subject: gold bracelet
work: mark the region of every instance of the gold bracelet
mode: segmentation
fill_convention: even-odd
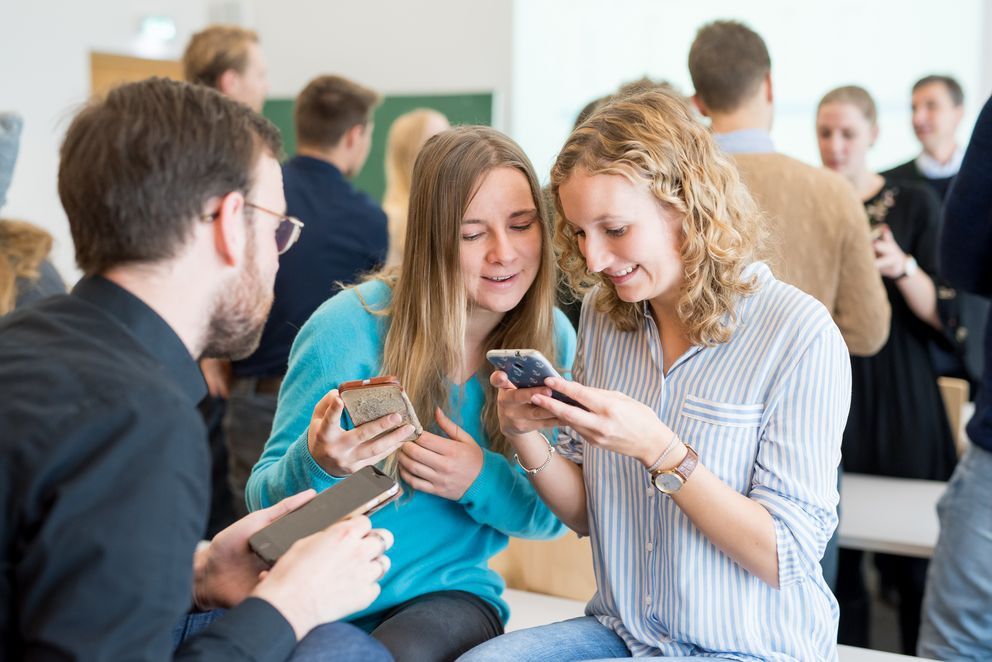
[[[550,465],[553,456],[556,451],[556,447],[552,445],[550,441],[542,434],[542,438],[544,438],[548,446],[548,454],[546,459],[542,464],[542,465],[536,468],[526,468],[520,461],[518,454],[514,453],[513,457],[518,466],[527,473],[532,475],[539,473],[545,469]]]
[[[666,448],[656,461],[647,469],[648,473],[652,473],[659,468],[666,458],[674,449],[679,441],[678,436],[673,433],[673,437]]]

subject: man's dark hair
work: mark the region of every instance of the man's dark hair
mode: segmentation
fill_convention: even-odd
[[[913,86],[911,91],[915,93],[918,89],[931,84],[943,84],[948,92],[954,106],[959,107],[963,105],[964,101],[964,95],[962,87],[957,80],[950,76],[946,75],[929,75],[919,79]]]
[[[281,156],[281,138],[274,124],[242,105],[206,87],[160,78],[115,87],[104,100],[94,102],[79,113],[71,123],[61,149],[58,189],[75,245],[77,265],[89,276],[120,264],[156,262],[174,257],[190,236],[209,198],[237,191],[247,195],[253,186],[254,169],[262,153]]]
[[[743,24],[735,21],[715,21],[700,28],[689,52],[688,65],[696,94],[706,107],[716,112],[732,112],[754,94],[771,69],[770,57],[764,41],[758,34]]]
[[[371,120],[373,111],[380,101],[380,96],[375,92],[343,77],[327,75],[316,78],[307,85],[297,98],[294,113],[297,144],[326,149],[332,148],[337,145],[348,130],[357,125],[365,125]]]

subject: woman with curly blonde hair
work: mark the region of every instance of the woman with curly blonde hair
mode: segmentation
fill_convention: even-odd
[[[556,233],[564,269],[574,286],[585,291],[573,382],[550,378],[543,388],[514,390],[504,373],[494,373],[501,428],[546,504],[573,530],[591,537],[598,590],[582,618],[512,633],[482,645],[462,658],[470,661],[514,659],[568,660],[636,657],[802,660],[836,659],[837,605],[821,574],[819,559],[837,521],[837,469],[850,395],[849,352],[828,312],[811,297],[780,281],[754,257],[762,220],[735,170],[679,98],[659,90],[615,101],[595,113],[568,138],[552,171],[552,187],[559,213]],[[557,425],[566,426],[556,447],[537,432]],[[582,404],[578,408],[549,397],[553,388]]]

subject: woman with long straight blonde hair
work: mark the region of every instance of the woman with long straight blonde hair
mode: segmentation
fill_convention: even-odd
[[[390,126],[387,139],[385,162],[385,178],[386,186],[383,198],[382,207],[388,218],[389,246],[386,266],[398,265],[403,255],[413,168],[419,151],[427,140],[438,133],[449,128],[448,120],[441,112],[427,108],[419,108],[398,116]]]
[[[568,371],[575,346],[574,330],[554,304],[556,274],[550,225],[534,170],[520,148],[503,134],[487,127],[461,127],[442,132],[425,143],[414,168],[406,245],[401,267],[387,270],[327,301],[306,323],[296,339],[280,394],[272,435],[248,483],[247,502],[255,510],[306,488],[325,489],[366,465],[378,464],[404,481],[406,496],[372,516],[376,526],[391,530],[397,540],[390,552],[392,567],[381,582],[382,593],[371,607],[353,620],[383,642],[398,660],[448,660],[501,632],[509,611],[500,596],[504,583],[487,565],[489,558],[506,546],[509,535],[538,538],[560,534],[563,526],[539,498],[518,464],[508,459],[510,448],[497,420],[496,391],[490,384],[485,351],[496,348],[536,348]],[[388,417],[353,428],[341,421],[344,406],[336,388],[340,383],[385,374],[398,376],[426,429],[415,441],[407,441],[414,429]]]
[[[762,220],[738,174],[682,100],[669,92],[653,91],[612,102],[596,112],[569,136],[552,170],[552,189],[560,215],[556,229],[564,270],[575,286],[589,290],[582,309],[574,382],[550,378],[542,388],[514,389],[502,372],[493,373],[501,428],[547,504],[570,528],[591,538],[598,590],[581,618],[508,634],[465,655],[466,662],[536,658],[546,662],[636,657],[661,659],[836,660],[837,603],[823,579],[819,559],[837,521],[837,469],[850,392],[848,348],[825,308],[811,297],[779,280],[754,257]],[[556,450],[537,430],[566,425]],[[550,387],[585,405],[584,409],[547,397]]]

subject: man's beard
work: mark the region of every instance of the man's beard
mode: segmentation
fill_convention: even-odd
[[[232,285],[221,288],[216,298],[213,312],[207,329],[202,357],[241,359],[252,354],[258,346],[273,300],[273,285],[263,283],[255,257],[256,249],[254,236],[250,234],[245,252],[245,263],[241,273]]]

